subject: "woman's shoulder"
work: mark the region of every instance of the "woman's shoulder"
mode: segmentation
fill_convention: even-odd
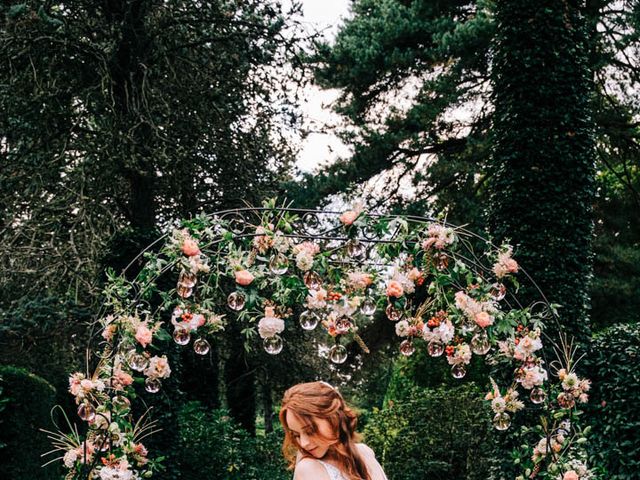
[[[373,450],[367,445],[363,443],[357,443],[356,446],[361,454],[362,454],[375,457],[375,454]]]
[[[294,476],[294,480],[329,480],[329,476],[324,466],[316,459],[309,457],[303,457],[298,460],[295,467]]]

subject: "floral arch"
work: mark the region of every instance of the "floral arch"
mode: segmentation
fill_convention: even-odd
[[[96,324],[100,329],[94,371],[70,375],[70,389],[86,432],[48,432],[58,455],[69,470],[67,478],[132,479],[152,477],[154,468],[142,440],[153,431],[155,422],[131,417],[131,401],[135,398],[134,379],[144,379],[146,394],[156,394],[172,371],[165,355],[152,350],[155,338],[171,336],[176,343],[205,356],[227,322],[243,322],[248,344],[261,345],[265,355],[277,355],[286,345],[287,331],[295,328],[322,330],[331,344],[327,360],[340,364],[347,360],[346,344],[356,342],[366,353],[367,349],[358,332],[375,321],[394,321],[399,354],[409,356],[418,348],[425,348],[434,361],[448,362],[454,378],[463,378],[472,356],[486,356],[514,371],[512,383],[500,387],[494,380],[486,398],[496,430],[509,429],[512,416],[525,407],[539,410],[541,422],[530,429],[535,437],[521,452],[522,479],[535,477],[574,480],[591,478],[581,447],[589,430],[579,428],[577,405],[586,401],[590,381],[576,377],[574,351],[564,336],[555,341],[544,334],[544,322],[557,321],[556,311],[513,257],[510,245],[496,246],[470,231],[433,218],[368,214],[358,207],[342,212],[302,210],[278,206],[271,200],[262,206],[228,210],[187,220],[142,252],[121,275],[110,273],[105,292],[105,309]],[[521,305],[516,295],[521,281],[538,290],[541,300],[533,305]],[[175,277],[175,288],[161,292],[156,281],[165,274]],[[136,260],[144,265],[132,281],[124,275]],[[547,362],[543,341],[552,343],[558,359]]]

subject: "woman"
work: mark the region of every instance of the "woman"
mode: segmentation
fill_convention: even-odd
[[[290,463],[290,468],[295,468],[294,480],[386,480],[386,477],[372,450],[362,443],[357,443],[359,437],[355,430],[357,422],[357,416],[347,405],[338,391],[325,382],[312,382],[295,385],[285,392],[280,413],[280,419],[285,431],[283,450],[285,457]]]

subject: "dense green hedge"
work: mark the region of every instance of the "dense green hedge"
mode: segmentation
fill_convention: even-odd
[[[280,451],[282,436],[278,432],[264,436],[252,437],[235,422],[225,410],[208,411],[198,402],[188,402],[180,411],[178,417],[179,438],[174,453],[173,458],[179,463],[181,480],[281,480],[290,480],[291,474],[287,469]]]
[[[637,479],[640,471],[640,408],[638,402],[640,393],[640,323],[614,325],[595,336],[590,354],[585,360],[585,366],[593,383],[589,414],[589,423],[594,427],[590,442],[592,461],[606,468],[608,480],[626,480]]]
[[[455,387],[428,389],[416,388],[401,401],[390,400],[383,410],[375,410],[368,417],[364,434],[366,443],[374,449],[389,478],[395,480],[486,479],[492,445],[487,440],[491,429],[486,410],[482,404],[482,393],[472,383]]]
[[[0,478],[13,480],[60,479],[59,465],[52,465],[45,468],[40,467],[44,462],[40,455],[52,449],[45,433],[39,431],[40,428],[51,428],[50,412],[55,403],[55,390],[48,382],[26,370],[10,366],[0,366],[0,376],[2,384],[2,396],[5,408],[0,412],[0,445],[4,445],[0,450]]]

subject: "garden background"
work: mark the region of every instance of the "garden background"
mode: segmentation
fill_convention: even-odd
[[[11,479],[63,478],[60,466],[39,467],[49,442],[39,428],[51,428],[50,409],[58,403],[73,414],[75,408],[68,390],[68,373],[83,369],[91,325],[99,311],[106,269],[120,270],[179,219],[278,197],[304,208],[343,207],[363,199],[369,211],[439,216],[515,247],[515,257],[560,309],[564,329],[574,336],[587,356],[579,369],[595,383],[585,415],[593,428],[589,444],[592,462],[606,479],[639,479],[640,366],[640,170],[640,3],[636,1],[484,0],[473,1],[361,0],[349,1],[350,13],[328,40],[306,23],[301,6],[254,0],[194,2],[145,0],[71,1],[61,3],[5,1],[0,5],[0,245],[0,476]],[[510,450],[518,445],[517,435],[494,433],[480,403],[488,381],[488,367],[477,364],[462,382],[430,363],[424,351],[400,360],[390,332],[370,332],[372,354],[336,368],[306,351],[304,342],[290,342],[281,356],[266,359],[262,350],[246,351],[239,333],[231,327],[204,360],[176,348],[169,354],[174,373],[160,394],[148,399],[164,429],[148,442],[167,468],[157,478],[290,479],[279,454],[280,432],[275,416],[283,390],[299,381],[321,378],[335,384],[359,410],[366,442],[375,449],[391,480],[455,478],[513,478]],[[340,156],[303,173],[295,168],[303,144],[319,128],[330,131],[346,147]],[[304,99],[323,90],[336,92],[332,125],[311,122],[304,110]]]

